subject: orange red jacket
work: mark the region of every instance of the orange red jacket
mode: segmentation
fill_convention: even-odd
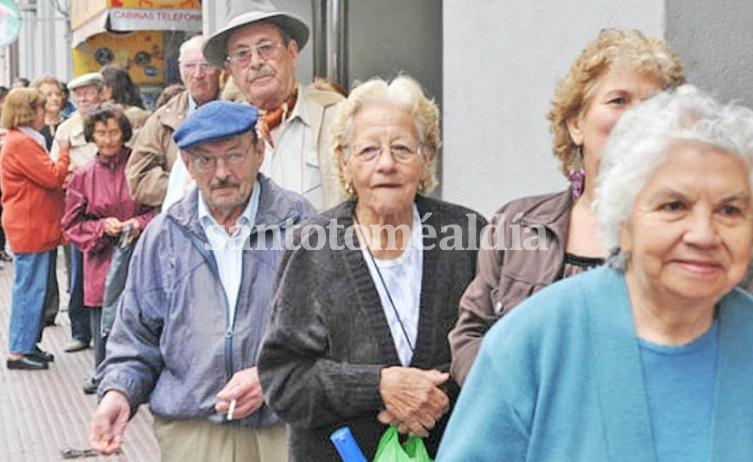
[[[60,222],[64,211],[64,197],[63,186],[67,173],[69,161],[68,150],[61,151],[58,161],[54,163],[44,147],[40,145],[32,138],[17,129],[11,129],[5,137],[0,154],[0,183],[3,211],[2,222],[11,250],[15,253],[35,253],[53,250],[62,242],[63,238]]]

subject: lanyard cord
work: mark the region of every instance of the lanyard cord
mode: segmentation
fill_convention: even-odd
[[[397,319],[403,334],[412,354],[415,354],[415,349],[411,341],[404,324],[400,316],[392,297],[387,285],[378,266],[368,243],[364,242],[367,252],[374,267],[394,313]],[[353,218],[358,227],[359,234],[363,236],[365,241],[365,237],[361,231],[361,224],[357,216],[354,211]]]

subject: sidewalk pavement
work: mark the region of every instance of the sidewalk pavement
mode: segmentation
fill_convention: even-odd
[[[82,394],[83,381],[92,374],[93,349],[75,353],[64,353],[63,346],[70,338],[70,324],[66,312],[59,312],[55,326],[45,328],[41,348],[55,355],[49,370],[37,371],[8,370],[5,366],[8,344],[8,325],[10,314],[13,263],[5,263],[0,272],[0,359],[4,360],[0,366],[0,461],[17,462],[50,462],[64,460],[61,452],[67,449],[83,450],[89,448],[87,435],[89,419],[96,406],[96,396]],[[159,449],[152,430],[152,418],[146,406],[142,406],[127,428],[122,453],[111,457],[91,457],[70,459],[84,461],[139,462],[159,461]],[[58,279],[61,290],[61,309],[67,308],[67,295],[63,289],[66,281],[61,254],[58,263]]]

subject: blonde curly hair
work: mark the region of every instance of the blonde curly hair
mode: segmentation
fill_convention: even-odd
[[[676,54],[672,51],[663,39],[654,37],[648,38],[637,30],[602,29],[596,38],[588,44],[575,61],[566,75],[558,82],[551,108],[547,117],[550,122],[550,130],[553,135],[553,154],[560,159],[562,172],[566,175],[579,164],[578,147],[571,138],[567,125],[569,119],[582,115],[589,106],[597,80],[616,62],[633,64],[639,72],[660,79],[663,89],[676,87],[686,82],[683,69]]]
[[[344,170],[346,163],[345,152],[352,134],[352,121],[357,112],[366,104],[377,103],[386,103],[405,110],[414,118],[422,147],[421,152],[426,162],[419,178],[417,192],[421,194],[429,194],[436,186],[436,154],[440,146],[439,110],[434,102],[426,97],[419,83],[408,75],[401,75],[388,82],[378,76],[355,87],[347,98],[338,105],[334,118],[331,134],[331,144],[337,160],[341,185],[349,198],[356,198],[356,193]]]

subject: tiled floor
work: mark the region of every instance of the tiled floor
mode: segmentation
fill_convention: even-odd
[[[13,272],[12,264],[6,262],[0,272],[0,358],[3,362],[0,366],[0,462],[47,462],[64,460],[60,452],[67,448],[84,449],[88,447],[87,432],[89,418],[96,406],[96,398],[92,395],[84,395],[81,390],[83,380],[92,372],[92,349],[76,353],[64,353],[62,347],[69,339],[70,332],[67,312],[59,313],[56,326],[45,329],[42,348],[54,354],[55,360],[47,371],[11,371],[6,369],[4,362],[7,352],[7,342]],[[122,454],[107,458],[99,457],[72,460],[127,462],[159,461],[158,447],[152,432],[151,417],[146,406],[142,406],[135,418],[130,422],[125,434],[125,441]],[[62,288],[65,283],[61,254],[59,259],[58,277]],[[61,308],[67,308],[67,297],[64,291],[61,295]]]

